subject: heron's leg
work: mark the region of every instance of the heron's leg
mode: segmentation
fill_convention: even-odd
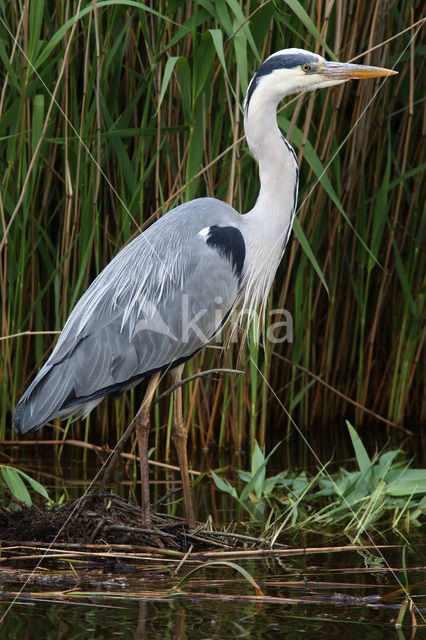
[[[195,528],[195,519],[191,493],[188,468],[187,447],[187,438],[188,434],[183,420],[182,405],[182,387],[180,387],[173,392],[173,440],[176,448],[181,475],[186,518],[190,528]],[[172,370],[173,379],[174,385],[181,380],[184,364]]]
[[[160,372],[157,372],[151,377],[141,406],[135,418],[136,433],[139,447],[141,486],[141,500],[142,522],[143,526],[150,526],[152,522],[150,506],[149,478],[148,457],[148,440],[151,423],[150,420],[150,411],[153,398],[160,376]]]

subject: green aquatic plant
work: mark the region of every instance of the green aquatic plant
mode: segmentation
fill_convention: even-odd
[[[33,504],[31,496],[29,491],[27,485],[34,491],[41,495],[49,501],[49,496],[43,485],[21,470],[8,465],[0,465],[0,490],[7,488],[12,496],[12,500],[9,506],[13,506],[16,510],[20,508],[20,503],[30,506]],[[0,502],[5,503],[5,497]],[[1,492],[5,496],[4,490]]]
[[[226,479],[222,478],[212,471],[213,479],[218,489],[228,494],[237,501],[250,515],[254,520],[264,520],[265,508],[266,503],[273,493],[276,485],[280,480],[283,474],[280,474],[266,478],[266,466],[271,456],[279,445],[278,445],[265,457],[256,440],[251,458],[251,467],[250,471],[245,471],[241,470],[237,471],[239,478],[247,484],[239,495],[233,485]]]
[[[263,452],[256,440],[251,458],[251,471],[237,470],[238,476],[246,485],[239,495],[236,489],[228,480],[221,477],[212,471],[213,480],[218,488],[233,497],[250,515],[253,520],[265,520],[266,506],[268,505],[272,508],[273,501],[281,501],[282,491],[285,487],[286,493],[286,500],[291,500],[292,508],[296,508],[307,491],[311,488],[313,480],[309,480],[305,472],[295,473],[286,470],[274,475],[267,477],[266,472],[266,467],[271,457],[281,443],[277,444],[267,456]]]
[[[267,477],[266,472],[267,464],[277,446],[266,457],[256,442],[251,459],[251,471],[237,471],[238,476],[246,485],[240,494],[229,481],[212,472],[216,486],[239,502],[255,521],[265,520],[267,506],[269,506],[268,529],[274,530],[274,538],[285,529],[295,527],[314,530],[323,529],[336,533],[336,527],[343,533],[350,535],[356,539],[364,532],[379,524],[387,526],[389,522],[389,514],[392,513],[391,526],[394,531],[420,526],[422,517],[426,514],[426,469],[410,467],[401,449],[380,453],[370,458],[356,430],[347,421],[347,426],[354,451],[358,469],[351,471],[342,467],[331,475],[324,465],[315,475],[289,470]]]
[[[347,420],[347,426],[355,453],[358,470],[350,471],[343,468],[331,476],[322,474],[317,478],[320,489],[314,495],[315,500],[325,498],[334,500],[318,515],[317,522],[328,523],[346,522],[344,533],[355,533],[356,537],[383,519],[386,513],[393,512],[392,527],[396,531],[402,524],[407,531],[412,526],[419,526],[421,517],[426,514],[426,468],[411,468],[401,449],[380,453],[370,458],[358,434],[351,424]]]

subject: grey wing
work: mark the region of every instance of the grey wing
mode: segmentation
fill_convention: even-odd
[[[117,304],[103,309],[102,325],[81,338],[72,354],[74,386],[76,396],[88,398],[98,395],[105,395],[104,390],[119,390],[160,369],[171,368],[183,359],[187,359],[210,341],[231,309],[238,294],[238,282],[224,257],[216,256],[214,267],[210,249],[203,258],[193,258],[187,277],[175,287],[169,285],[167,293],[157,300],[142,292],[127,320],[124,324],[123,317],[128,310],[126,298],[119,299]],[[105,324],[105,311],[109,312],[109,322]]]
[[[55,416],[85,415],[107,394],[121,391],[132,386],[155,371],[171,368],[188,359],[209,342],[222,325],[237,299],[244,259],[244,243],[241,234],[234,225],[236,213],[226,205],[218,203],[226,208],[217,218],[225,224],[204,227],[206,216],[198,215],[187,205],[167,215],[122,250],[92,284],[74,308],[51,356],[20,401],[15,412],[15,428],[23,432],[37,429]]]

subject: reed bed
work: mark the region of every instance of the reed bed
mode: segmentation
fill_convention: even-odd
[[[0,11],[2,87],[0,93],[0,225],[2,230],[0,272],[2,328],[0,438],[12,438],[11,415],[14,405],[50,351],[72,307],[95,276],[128,240],[175,205],[202,195],[216,196],[247,212],[253,205],[258,193],[257,169],[242,137],[242,100],[252,73],[269,53],[285,47],[302,47],[342,59],[398,69],[399,75],[386,82],[364,82],[290,99],[278,119],[295,148],[302,166],[298,220],[272,291],[268,311],[286,308],[293,317],[293,341],[250,343],[228,349],[208,348],[186,366],[187,377],[203,369],[238,366],[246,376],[192,381],[185,389],[185,407],[193,447],[229,446],[240,451],[249,438],[264,443],[268,431],[276,442],[292,430],[285,408],[311,441],[331,436],[338,447],[344,437],[344,419],[398,437],[424,423],[426,408],[422,391],[424,377],[420,362],[424,345],[424,262],[421,255],[425,121],[422,112],[424,65],[420,7],[410,2],[247,1],[129,2],[5,1]],[[139,398],[139,390],[102,403],[86,421],[71,426],[73,437],[88,440],[113,442],[131,420]],[[170,435],[168,401],[155,409],[155,448],[168,458]]]

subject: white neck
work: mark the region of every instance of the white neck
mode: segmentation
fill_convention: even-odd
[[[287,227],[292,217],[294,206],[294,194],[295,184],[298,180],[298,171],[297,160],[291,146],[284,140],[276,121],[277,99],[262,99],[254,91],[244,121],[245,133],[249,147],[259,163],[260,192],[256,203],[249,215],[262,220],[265,225],[278,231],[282,227]]]
[[[282,96],[270,95],[266,97],[254,89],[245,116],[245,132],[249,147],[259,163],[260,191],[254,208],[243,216],[245,232],[247,255],[243,306],[250,315],[260,306],[261,314],[264,310],[268,294],[282,255],[285,244],[289,237],[296,204],[298,181],[298,166],[294,151],[283,138],[277,124],[276,111],[279,100]]]

